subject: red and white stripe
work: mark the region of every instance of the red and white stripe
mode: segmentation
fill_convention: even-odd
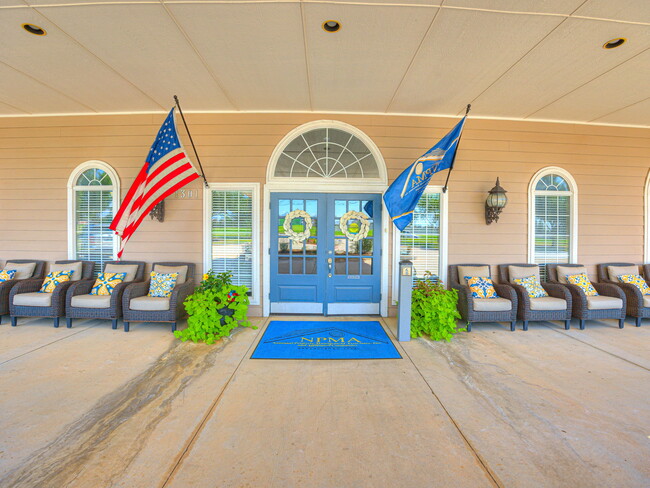
[[[121,243],[117,258],[121,258],[125,245],[144,219],[150,212],[154,206],[179,189],[201,176],[197,172],[181,147],[168,153],[156,163],[147,171],[149,164],[145,163],[128,192],[117,214],[109,227],[121,237]]]

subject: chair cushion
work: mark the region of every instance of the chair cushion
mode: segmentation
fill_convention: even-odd
[[[71,302],[71,307],[86,308],[110,308],[111,295],[96,295],[88,294],[86,295],[77,295],[72,297]]]
[[[556,268],[558,281],[561,283],[566,284],[568,283],[567,279],[567,275],[574,275],[583,273],[587,276],[587,271],[585,267],[581,266],[572,267],[564,266],[557,266]]]
[[[100,273],[93,286],[90,293],[92,295],[96,295],[103,296],[107,295],[110,296],[116,286],[123,282],[126,275],[123,271],[122,273]]]
[[[489,266],[458,266],[458,276],[460,284],[466,286],[467,283],[464,276],[483,277],[490,277],[490,271]]]
[[[484,298],[473,299],[473,307],[474,311],[487,311],[491,312],[504,311],[508,311],[512,310],[512,302],[509,300],[501,297],[491,298],[492,299]]]
[[[71,280],[71,276],[75,272],[72,270],[65,271],[53,271],[48,274],[45,279],[38,293],[53,293],[60,284]]]
[[[187,279],[188,267],[187,265],[181,266],[166,266],[156,264],[152,270],[162,274],[171,274],[176,273],[178,274],[177,283],[180,284],[185,283],[186,279]]]
[[[51,307],[52,293],[31,292],[29,293],[22,293],[14,295],[13,304],[15,305],[28,306]]]
[[[639,267],[635,265],[631,266],[607,266],[607,269],[610,281],[618,282],[618,276],[623,275],[639,275]]]
[[[16,270],[3,270],[1,271],[0,272],[0,283],[7,281],[12,280],[16,274]]]
[[[104,273],[127,273],[123,281],[126,282],[130,282],[134,281],[137,273],[138,268],[138,264],[124,264],[108,263],[104,269]]]
[[[512,281],[513,283],[524,287],[530,298],[536,298],[547,297],[548,295],[544,288],[540,284],[538,276],[534,275],[526,278],[516,278]]]
[[[644,295],[650,295],[650,288],[644,279],[640,275],[636,274],[624,274],[617,277],[619,282],[624,283],[632,284]]]
[[[82,278],[83,272],[83,263],[80,261],[70,263],[56,263],[52,264],[50,268],[50,272],[58,272],[72,270],[73,272],[70,277],[70,281],[78,281]]]
[[[508,273],[509,281],[513,284],[515,279],[527,278],[531,276],[536,276],[538,283],[540,280],[540,270],[538,265],[528,267],[520,266],[516,266],[508,265]]]
[[[164,274],[153,271],[150,274],[150,286],[148,294],[149,297],[168,297],[170,296],[178,278],[178,273]]]
[[[473,298],[481,298],[492,299],[499,298],[497,294],[492,281],[490,278],[465,276],[464,277],[471,292]]]
[[[650,307],[650,295],[646,295],[644,296],[643,297],[643,307]]]
[[[623,302],[620,298],[607,296],[603,295],[598,295],[596,296],[587,296],[587,307],[589,310],[612,309],[621,309],[623,306]]]
[[[142,296],[130,300],[129,307],[131,310],[152,311],[166,311],[170,309],[170,298],[166,297],[160,297]]]
[[[33,274],[36,267],[36,263],[17,263],[7,262],[3,270],[16,270],[16,274],[13,279],[20,280],[30,278]]]
[[[530,303],[530,310],[542,311],[567,310],[567,304],[566,300],[554,297],[546,296],[545,297],[531,298]]]
[[[566,277],[569,284],[576,285],[582,289],[586,296],[598,296],[598,293],[591,283],[588,277],[584,272],[579,274],[571,275],[567,275]]]

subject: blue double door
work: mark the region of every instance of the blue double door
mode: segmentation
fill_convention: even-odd
[[[270,250],[271,276],[270,300],[272,313],[290,313],[335,315],[380,314],[381,292],[381,195],[373,194],[273,193],[271,197],[271,246]]]

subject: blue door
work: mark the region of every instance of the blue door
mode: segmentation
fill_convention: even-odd
[[[381,277],[381,196],[373,194],[342,194],[274,193],[271,198],[271,284],[270,297],[272,313],[327,314],[379,314]]]

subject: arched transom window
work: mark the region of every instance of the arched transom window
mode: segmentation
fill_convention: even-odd
[[[354,179],[384,181],[383,161],[379,164],[378,160],[381,156],[376,148],[361,132],[343,124],[332,124],[313,127],[309,123],[306,127],[299,128],[288,136],[278,148],[280,152],[272,172],[269,176],[273,179],[290,178],[321,178],[333,180]]]
[[[96,262],[95,273],[101,272],[105,262],[115,259],[118,241],[113,231],[108,228],[114,216],[119,202],[119,192],[117,176],[113,169],[107,164],[100,162],[88,162],[80,166],[72,173],[69,184],[69,255],[71,259],[89,260]]]
[[[531,182],[529,200],[530,225],[529,246],[530,261],[540,265],[542,277],[546,276],[545,263],[570,263],[575,261],[577,245],[576,185],[569,173],[559,168],[548,168],[537,173]]]

